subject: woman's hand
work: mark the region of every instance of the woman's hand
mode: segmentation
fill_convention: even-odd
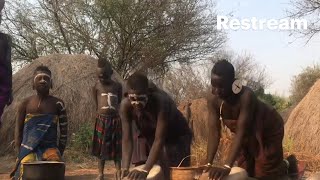
[[[205,172],[208,172],[208,178],[211,180],[220,180],[229,175],[229,174],[231,170],[231,168],[223,166],[224,167],[220,167],[210,166],[206,165],[206,169]]]
[[[145,180],[147,177],[148,173],[149,172],[136,169],[132,169],[134,170],[130,171],[127,177],[129,180]]]

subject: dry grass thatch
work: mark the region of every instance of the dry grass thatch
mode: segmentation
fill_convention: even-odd
[[[208,117],[207,103],[206,99],[202,98],[187,102],[181,103],[178,108],[184,115],[189,121],[189,125],[192,129],[194,133],[194,142],[192,148],[192,154],[196,157],[192,159],[192,164],[196,165],[197,164],[205,164],[207,155],[207,144],[208,140],[207,140],[209,128],[208,130],[207,125],[207,115]],[[224,162],[228,153],[231,142],[231,136],[224,134],[221,139],[220,144],[215,160],[217,162]]]
[[[12,148],[8,145],[13,141],[14,134],[15,118],[17,114],[17,108],[20,102],[25,98],[36,93],[32,89],[33,72],[36,67],[42,64],[48,66],[52,72],[53,78],[53,89],[51,90],[51,94],[62,99],[65,102],[67,109],[69,121],[69,132],[71,133],[76,131],[83,122],[90,121],[93,123],[95,114],[95,107],[92,95],[91,94],[92,90],[91,89],[96,81],[96,73],[95,73],[98,61],[92,57],[87,55],[64,55],[57,54],[39,58],[35,60],[30,64],[23,68],[13,76],[13,92],[14,100],[11,106],[5,109],[3,116],[3,126],[0,131],[0,153],[6,153],[9,149],[11,152]],[[115,72],[113,79],[123,84],[122,78]]]
[[[320,131],[320,104],[319,106],[320,100],[320,80],[318,80],[310,90],[308,93],[295,108],[290,115],[288,120],[285,126],[285,135],[286,139],[290,139],[293,145],[292,150],[299,152],[304,152],[308,154],[312,154],[313,156],[320,155],[320,145],[319,147],[320,141],[319,137]]]
[[[207,124],[207,117],[208,113],[207,108],[207,104],[206,99],[202,98],[203,99],[197,99],[190,102],[181,103],[181,104],[178,108],[184,115],[187,119],[189,121],[189,125],[193,130],[195,136],[195,140],[197,141],[202,140],[207,140],[206,139],[208,132],[208,128],[204,128]]]

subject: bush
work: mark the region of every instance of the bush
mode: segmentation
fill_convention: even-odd
[[[294,151],[294,142],[292,138],[284,138],[283,141],[283,146],[284,152],[286,152],[290,154],[292,154]]]
[[[286,98],[276,95],[270,94],[266,94],[264,93],[264,89],[260,88],[261,89],[258,89],[255,93],[259,99],[267,104],[271,105],[272,106],[278,111],[280,112],[286,109],[292,105],[292,103]]]
[[[84,151],[87,152],[89,151],[92,145],[93,129],[92,125],[89,123],[83,123],[85,124],[81,125],[78,131],[72,135],[71,144],[71,148],[75,148],[78,150]]]
[[[314,84],[320,77],[320,66],[318,65],[312,65],[314,66],[310,66],[302,70],[302,72],[296,76],[293,77],[291,84],[291,92],[290,101],[294,104],[296,104],[300,102]]]

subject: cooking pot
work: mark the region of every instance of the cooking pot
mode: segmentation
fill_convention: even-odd
[[[50,161],[36,161],[34,162],[29,162],[23,163],[23,180],[64,180],[65,170],[65,166],[64,162]]]

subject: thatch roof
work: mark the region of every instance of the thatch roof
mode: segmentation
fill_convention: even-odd
[[[36,93],[32,89],[33,72],[36,67],[42,64],[48,66],[52,72],[53,80],[53,89],[51,90],[51,94],[62,99],[66,105],[69,121],[69,133],[73,132],[78,129],[81,123],[91,121],[93,124],[95,113],[95,105],[91,94],[92,90],[91,89],[97,80],[96,75],[97,60],[90,56],[86,55],[64,55],[57,54],[39,58],[35,60],[30,64],[18,71],[13,77],[13,91],[14,101],[5,111],[3,115],[3,126],[0,130],[0,152],[3,153],[11,148],[7,146],[13,141],[14,135],[15,120],[17,113],[17,108],[20,102],[25,98]],[[122,78],[115,72],[113,79],[123,84]]]
[[[300,102],[291,113],[287,122],[285,126],[285,135],[286,139],[291,139],[293,144],[294,151],[302,151],[306,153],[309,153],[313,155],[320,155],[320,137],[319,139],[320,130],[320,80],[318,80],[309,91],[308,93]]]

